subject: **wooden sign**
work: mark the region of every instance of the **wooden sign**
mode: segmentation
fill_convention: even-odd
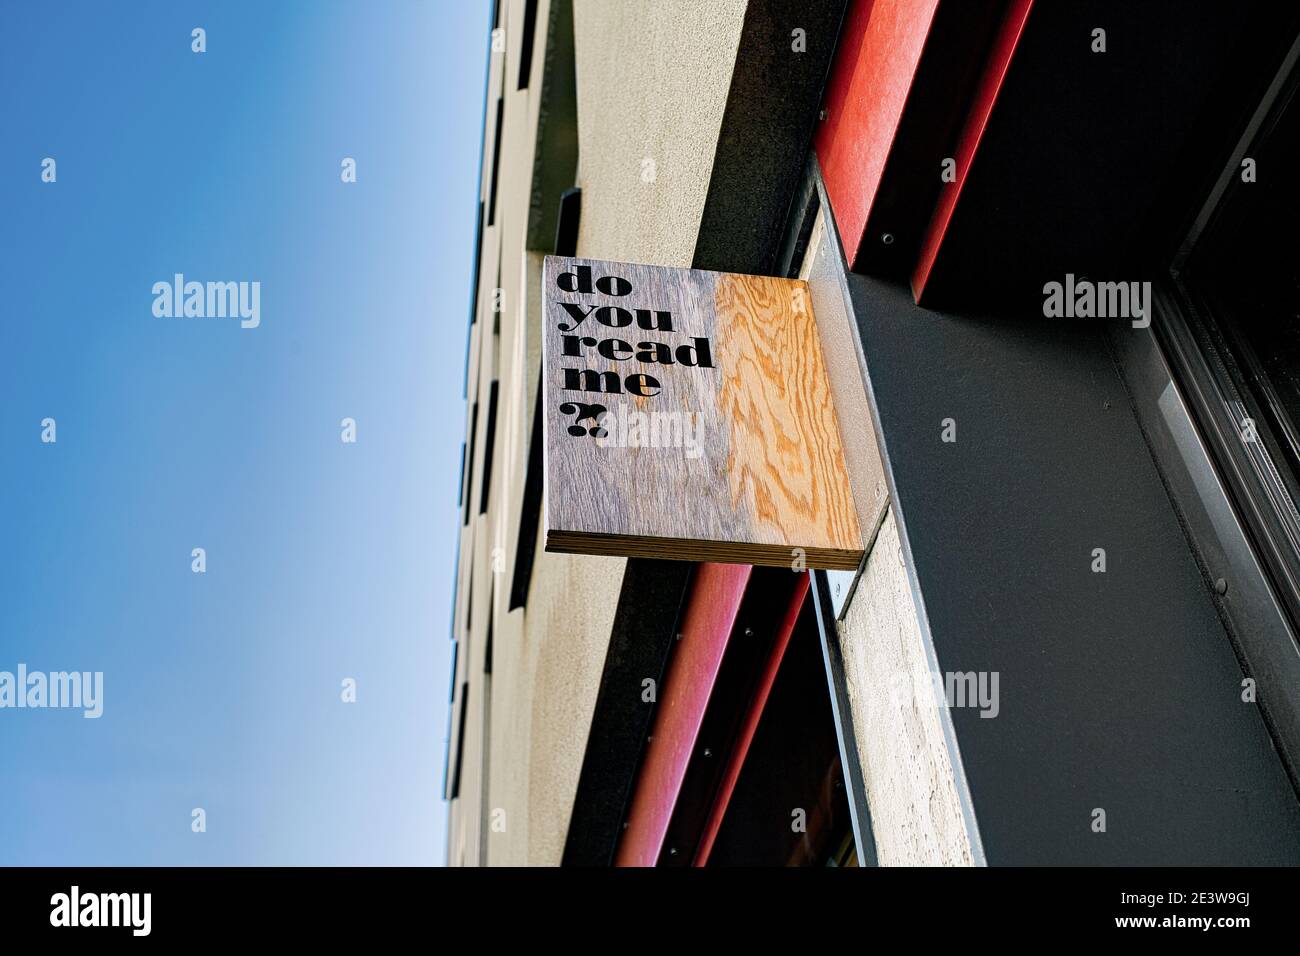
[[[807,286],[804,281],[549,256],[544,265],[542,416],[544,420],[546,550],[550,551],[838,569],[857,569],[863,546]]]

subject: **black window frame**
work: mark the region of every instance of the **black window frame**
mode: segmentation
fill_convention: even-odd
[[[1209,249],[1225,211],[1242,188],[1242,159],[1259,153],[1289,104],[1293,123],[1300,114],[1300,39],[1297,35],[1245,125],[1241,135],[1193,218],[1177,251],[1154,283],[1154,319],[1149,330],[1116,329],[1112,340],[1150,446],[1175,503],[1246,677],[1257,679],[1256,700],[1292,783],[1300,795],[1300,547],[1300,469],[1292,470],[1270,417],[1244,376],[1233,351],[1239,347],[1232,328],[1232,308],[1221,293],[1227,281],[1247,282],[1250,276],[1218,273],[1196,253]],[[1257,440],[1245,440],[1245,418],[1252,419]],[[1181,418],[1191,425],[1180,437]]]

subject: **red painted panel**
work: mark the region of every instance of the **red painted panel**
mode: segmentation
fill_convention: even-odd
[[[997,36],[961,135],[956,153],[956,179],[942,190],[912,277],[913,297],[920,303],[948,226],[966,180],[980,142],[1033,4],[1033,0],[1012,0]]]
[[[809,592],[810,575],[804,574],[798,576],[785,613],[750,702],[730,754],[698,846],[693,866],[705,866],[747,755],[806,597]]]
[[[749,565],[703,564],[697,569],[683,620],[681,638],[671,657],[669,667],[658,695],[658,703],[649,743],[638,774],[624,834],[614,863],[620,866],[653,866],[658,859],[715,680],[752,570]]]
[[[850,264],[856,260],[869,214],[874,201],[939,0],[853,0],[842,28],[840,42],[828,81],[825,102],[827,117],[817,130],[815,148],[832,211]]]

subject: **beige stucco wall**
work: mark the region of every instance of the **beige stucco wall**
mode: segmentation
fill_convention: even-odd
[[[540,257],[524,248],[537,109],[534,82],[527,91],[507,90],[497,218],[504,303],[497,342],[490,337],[491,313],[482,315],[483,341],[471,354],[483,429],[484,397],[492,376],[481,363],[496,360],[500,400],[492,498],[487,515],[470,519],[483,527],[467,557],[473,570],[474,633],[461,636],[470,650],[470,701],[461,794],[449,817],[449,861],[473,864],[483,851],[491,865],[557,865],[561,859],[626,561],[617,558],[537,554],[527,607],[507,613],[510,577],[491,562],[491,547],[511,548],[517,535],[518,499],[522,494],[532,388],[528,368],[540,358],[526,331],[537,318],[520,314],[520,306],[539,310],[541,297],[533,294]],[[745,0],[575,0],[574,22],[580,147],[579,180],[584,195],[577,254],[652,263],[688,265],[694,250],[745,8]],[[493,642],[490,716],[485,722],[472,702],[487,684],[474,670],[483,659],[490,593]],[[505,75],[512,76],[523,1],[507,0]],[[540,3],[533,75],[539,75],[548,3]],[[488,729],[484,767],[478,726],[486,722]],[[485,249],[483,263],[495,273],[496,251]]]
[[[891,509],[885,516],[861,581],[839,627],[854,730],[871,811],[872,826],[880,865],[972,865],[976,856],[959,797],[961,785],[945,733],[940,696],[906,693],[930,672],[930,665],[909,584],[896,523]]]
[[[575,51],[578,94],[579,182],[584,192],[578,254],[585,256],[666,265],[691,264],[747,3],[740,0],[574,0]]]
[[[490,865],[558,865],[562,855],[625,564],[623,559],[539,553],[526,608],[512,612],[494,645],[494,706],[490,802],[505,811],[506,830],[487,834]]]

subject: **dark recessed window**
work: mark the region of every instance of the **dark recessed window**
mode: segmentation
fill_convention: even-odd
[[[1300,623],[1300,399],[1300,260],[1295,253],[1295,224],[1300,213],[1300,180],[1293,175],[1295,158],[1300,152],[1300,73],[1294,73],[1279,90],[1239,160],[1235,160],[1179,272],[1178,287],[1189,348],[1200,354],[1204,382],[1189,390],[1225,480],[1283,603],[1288,605],[1294,623]]]
[[[488,226],[494,225],[495,217],[501,147],[504,103],[503,98],[498,97],[496,108],[495,131],[490,190],[488,201]]]
[[[526,0],[520,55],[520,64],[517,85],[517,89],[527,89],[532,61],[533,47],[535,38],[537,15],[537,0]]]

